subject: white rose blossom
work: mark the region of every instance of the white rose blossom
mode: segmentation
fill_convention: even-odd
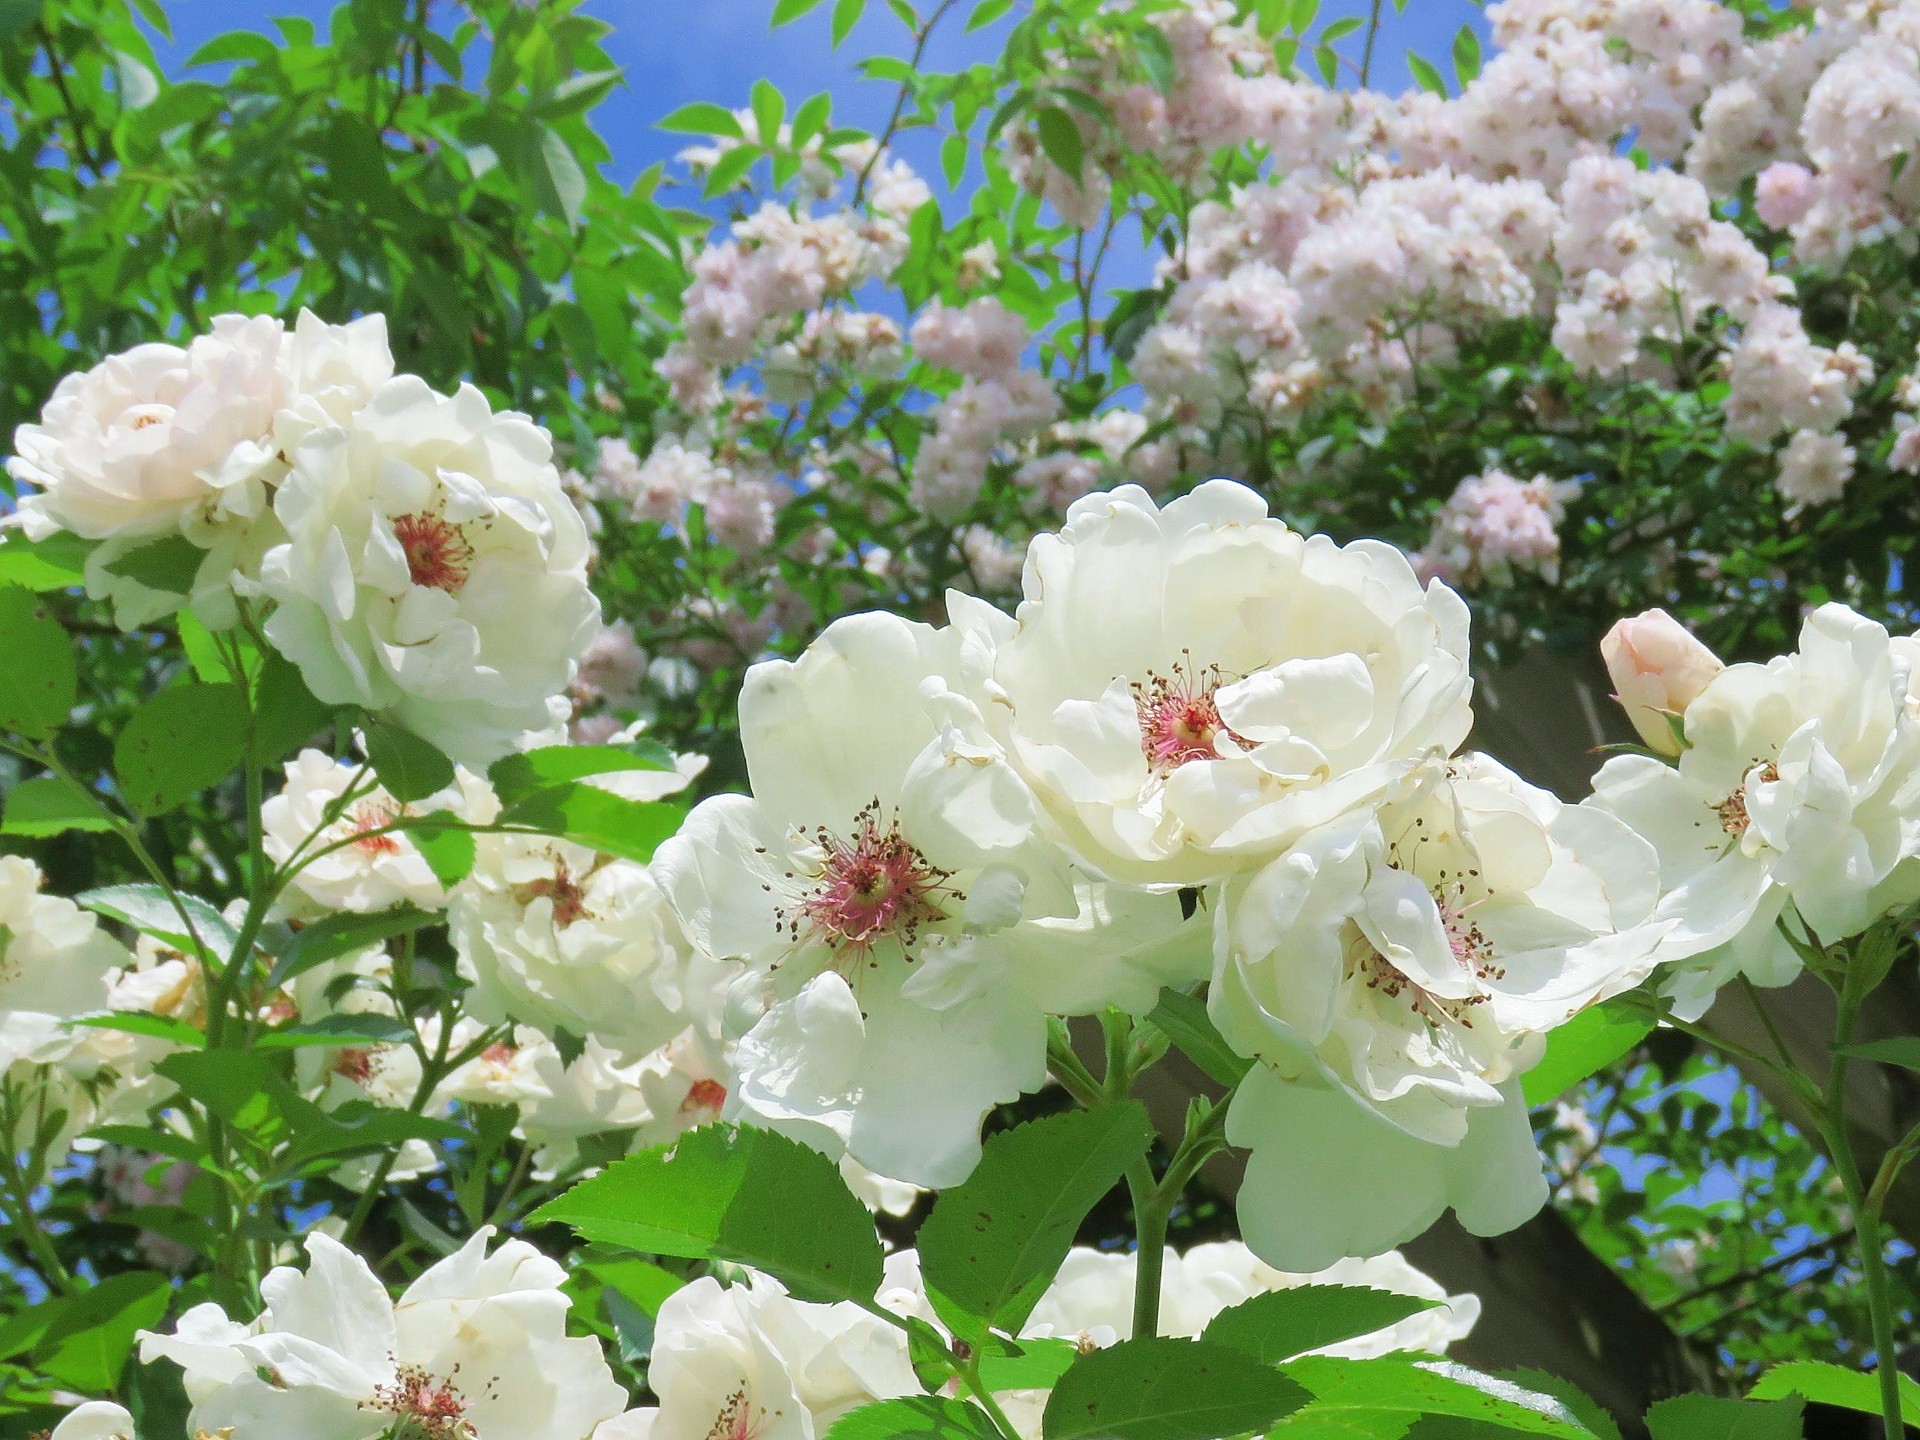
[[[766,662],[749,672],[739,711],[753,796],[720,796],[700,804],[654,864],[697,949],[747,966],[732,995],[736,1077],[726,1112],[783,1130],[893,1178],[931,1186],[957,1183],[976,1161],[983,1114],[1044,1082],[1045,1016],[1122,1001],[1150,1005],[1162,981],[1196,979],[1205,962],[1177,944],[1143,945],[1140,931],[1163,936],[1179,921],[1174,897],[1100,895],[1082,887],[1035,831],[1035,801],[992,740],[965,688],[991,661],[982,628],[937,630],[882,613],[836,621],[797,662]]]
[[[308,1235],[309,1269],[275,1268],[260,1284],[266,1310],[250,1324],[232,1320],[214,1303],[187,1310],[171,1333],[140,1332],[142,1360],[171,1359],[181,1366],[191,1409],[188,1428],[243,1440],[374,1440],[396,1429],[485,1440],[585,1440],[599,1424],[622,1413],[627,1400],[593,1339],[567,1337],[563,1268],[522,1241],[509,1240],[487,1254],[491,1228],[483,1228],[465,1245],[421,1274],[395,1302],[362,1259],[322,1233]]]
[[[47,1440],[137,1440],[133,1417],[125,1408],[112,1402],[88,1401],[77,1406],[66,1414],[47,1436]]]
[[[1303,537],[1268,515],[1256,491],[1218,479],[1163,507],[1132,485],[1075,502],[1059,535],[1038,536],[1030,547],[1016,627],[998,645],[989,715],[1014,767],[1033,788],[1064,844],[1080,861],[1108,879],[1158,886],[1201,884],[1223,877],[1381,794],[1422,757],[1452,752],[1470,727],[1466,607],[1438,583],[1423,589],[1403,554],[1375,541],[1338,547],[1323,536]]]
[[[600,608],[585,579],[590,543],[578,513],[563,491],[546,432],[516,413],[495,414],[476,388],[440,397],[414,376],[402,376],[382,386],[348,426],[315,433],[294,449],[291,470],[275,495],[275,511],[289,537],[261,561],[260,589],[276,603],[265,632],[324,702],[363,706],[413,730],[463,763],[480,767],[509,750],[516,736],[564,719],[564,694],[597,628]]]
[[[1684,749],[1674,766],[1643,756],[1616,756],[1601,767],[1589,805],[1617,816],[1647,839],[1657,853],[1662,894],[1655,917],[1672,922],[1668,957],[1678,963],[1662,984],[1686,1019],[1702,1014],[1717,988],[1740,974],[1765,987],[1785,984],[1800,972],[1801,960],[1778,926],[1807,927],[1824,944],[1862,932],[1874,919],[1920,897],[1920,711],[1913,689],[1920,647],[1839,604],[1827,604],[1805,618],[1797,651],[1762,664],[1735,664],[1717,672],[1684,708]]]
[[[1369,1256],[1412,1237],[1451,1205],[1468,1228],[1494,1234],[1532,1213],[1546,1196],[1516,1082],[1543,1054],[1545,1033],[1596,1001],[1631,987],[1653,970],[1668,925],[1648,923],[1658,898],[1652,848],[1624,825],[1591,809],[1564,805],[1483,756],[1467,755],[1417,771],[1388,802],[1323,827],[1264,868],[1227,885],[1216,918],[1216,966],[1208,1007],[1230,1045],[1260,1063],[1229,1111],[1228,1136],[1253,1151],[1239,1203],[1243,1232],[1260,1255],[1287,1268],[1319,1268],[1344,1255]],[[1339,1204],[1335,1196],[1365,1194],[1376,1120],[1402,1134],[1378,1136],[1381,1148],[1484,1151],[1490,1131],[1506,1135],[1504,1177],[1484,1206],[1488,1177],[1476,1174],[1463,1193],[1454,1163],[1431,1155],[1395,1179],[1391,1204]],[[1352,1136],[1277,1121],[1290,1106],[1344,1118]],[[1284,1170],[1277,1193],[1267,1187],[1275,1170]]]

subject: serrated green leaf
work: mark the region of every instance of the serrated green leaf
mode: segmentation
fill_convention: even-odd
[[[72,643],[62,624],[43,608],[33,592],[14,586],[0,587],[0,655],[7,657],[0,669],[0,728],[33,737],[47,736],[66,724],[77,695],[77,670]]]
[[[1377,1289],[1331,1285],[1308,1285],[1256,1295],[1217,1314],[1207,1325],[1202,1338],[1244,1352],[1271,1365],[1380,1331],[1433,1307],[1438,1302]]]
[[[1645,1421],[1652,1440],[1801,1440],[1803,1403],[1798,1397],[1766,1402],[1734,1400],[1700,1394],[1688,1394],[1660,1401],[1649,1410]]]
[[[1559,1400],[1450,1362],[1424,1361],[1397,1354],[1358,1360],[1313,1356],[1290,1361],[1283,1370],[1314,1394],[1311,1413],[1335,1419],[1346,1417],[1363,1426],[1375,1415],[1449,1416],[1516,1432],[1554,1437],[1558,1440],[1591,1440],[1590,1433]]]
[[[339,1014],[312,1021],[288,1025],[262,1033],[250,1042],[256,1048],[265,1050],[299,1048],[320,1045],[358,1047],[409,1042],[415,1035],[413,1027],[397,1017],[372,1012]]]
[[[549,787],[598,775],[635,771],[671,772],[675,769],[672,752],[655,741],[638,741],[629,746],[553,746],[507,755],[490,767],[488,777],[502,803],[507,805],[525,796]]]
[[[1145,1019],[1153,1025],[1215,1082],[1230,1087],[1237,1084],[1252,1067],[1253,1062],[1241,1056],[1228,1045],[1211,1019],[1205,1003],[1178,990],[1168,988],[1162,990],[1159,1001]]]
[[[1834,1406],[1877,1417],[1882,1414],[1878,1374],[1859,1371],[1828,1362],[1803,1360],[1780,1363],[1769,1368],[1747,1393],[1750,1401],[1777,1401],[1794,1395],[1810,1402]],[[1902,1373],[1897,1377],[1902,1417],[1908,1427],[1920,1427],[1920,1383]]]
[[[798,1298],[816,1301],[871,1300],[882,1280],[882,1251],[869,1214],[826,1157],[774,1132],[712,1125],[690,1131],[673,1144],[656,1147],[617,1162],[534,1213],[532,1223],[564,1223],[586,1237],[648,1253],[747,1264],[775,1276]]]
[[[440,916],[408,906],[371,914],[330,914],[298,930],[276,959],[269,982],[277,987],[328,960],[363,950],[393,937],[411,933],[442,920]]]
[[[1623,1058],[1653,1030],[1652,1022],[1625,1006],[1602,1004],[1583,1009],[1573,1019],[1549,1032],[1544,1056],[1536,1066],[1522,1077],[1522,1091],[1529,1107],[1548,1104],[1585,1079]]]
[[[474,835],[462,823],[450,818],[443,822],[436,822],[433,815],[409,818],[404,828],[444,888],[450,888],[466,878],[476,861],[476,843]],[[434,812],[444,816],[448,812]]]
[[[277,653],[268,653],[253,669],[255,759],[262,765],[272,765],[331,727],[335,710],[314,696],[296,666]]]
[[[185,954],[194,954],[198,948],[166,891],[154,884],[140,883],[103,887],[86,891],[75,897],[76,903],[148,935]],[[214,906],[196,896],[182,893],[175,897],[200,939],[220,962],[230,956],[239,936]]]
[[[200,568],[207,558],[207,552],[184,537],[176,534],[143,544],[106,563],[104,567],[109,573],[127,578],[150,589],[184,597],[191,593]]]
[[[114,744],[114,771],[121,795],[141,815],[164,814],[232,775],[243,759],[250,716],[244,693],[234,684],[184,682],[158,692],[136,709]]]
[[[657,846],[676,832],[684,816],[681,808],[667,803],[633,801],[581,781],[542,789],[513,804],[501,817],[505,823],[532,828],[568,839],[604,854],[645,862],[651,859]]]
[[[94,547],[93,543],[62,531],[39,541],[28,541],[15,532],[7,532],[0,540],[0,585],[14,585],[37,592],[76,587],[83,584],[86,557]]]
[[[1059,1378],[1078,1359],[1080,1352],[1076,1342],[1058,1337],[1018,1340],[1019,1355],[988,1353],[980,1357],[981,1382],[992,1392],[1050,1389]]]
[[[588,190],[588,179],[572,149],[557,129],[538,123],[532,170],[534,199],[544,212],[563,219],[570,228],[579,226]]]
[[[397,801],[408,804],[423,800],[450,786],[454,780],[453,762],[432,744],[411,732],[383,721],[369,722],[364,731],[366,754],[383,788]]]
[[[1060,1379],[1046,1402],[1043,1418],[1044,1440],[1211,1440],[1215,1437],[1262,1431],[1312,1398],[1303,1388],[1275,1369],[1239,1351],[1206,1342],[1162,1337],[1127,1341],[1083,1355]]]
[[[126,1272],[107,1277],[94,1286],[50,1303],[53,1312],[32,1353],[34,1367],[53,1380],[86,1392],[102,1392],[114,1388],[132,1352],[137,1332],[157,1325],[165,1314],[174,1292],[169,1278],[152,1272]]]
[[[1920,1073],[1920,1037],[1902,1036],[1850,1045],[1838,1052],[1850,1058],[1890,1065]]]
[[[825,1440],[1005,1440],[984,1410],[967,1401],[931,1396],[912,1396],[862,1405],[841,1417],[826,1434]]]
[[[934,1308],[955,1335],[979,1343],[990,1325],[1015,1334],[1063,1262],[1082,1221],[1131,1164],[1145,1154],[1154,1132],[1142,1106],[1132,1102],[1092,1111],[1066,1113],[1032,1121],[989,1138],[977,1168],[965,1182],[942,1193],[918,1236],[923,1276]]]
[[[45,837],[70,831],[111,832],[113,824],[77,784],[58,777],[43,777],[15,784],[4,796],[4,811],[0,818],[0,833],[32,837]]]
[[[204,1034],[195,1027],[182,1020],[141,1012],[126,1012],[88,1017],[70,1022],[77,1026],[138,1035],[189,1048],[203,1048],[206,1042]]]

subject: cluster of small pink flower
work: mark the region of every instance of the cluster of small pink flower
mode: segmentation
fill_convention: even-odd
[[[1460,588],[1509,583],[1517,572],[1534,574],[1550,581],[1557,579],[1560,550],[1558,528],[1565,515],[1565,500],[1578,488],[1574,482],[1556,482],[1543,474],[1525,482],[1496,469],[1463,480],[1435,517],[1429,543],[1415,558],[1416,568],[1424,578],[1436,578]]]

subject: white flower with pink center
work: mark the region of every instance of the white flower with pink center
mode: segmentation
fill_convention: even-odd
[[[523,1241],[509,1240],[487,1254],[490,1226],[414,1280],[396,1302],[362,1259],[322,1233],[308,1235],[309,1269],[276,1268],[260,1284],[265,1311],[249,1324],[231,1320],[217,1304],[200,1304],[183,1315],[172,1333],[140,1332],[141,1358],[179,1363],[192,1407],[187,1428],[240,1440],[371,1440],[399,1433],[431,1440],[577,1440],[622,1413],[627,1400],[594,1339],[568,1337],[564,1269]]]
[[[289,538],[261,561],[260,590],[277,605],[265,624],[269,640],[299,668],[313,692],[329,704],[359,705],[413,730],[464,763],[481,766],[508,750],[517,736],[566,718],[565,694],[598,629],[599,609],[585,577],[590,545],[580,515],[562,488],[546,433],[519,414],[495,414],[479,391],[465,386],[453,398],[436,395],[416,377],[402,376],[382,386],[347,426],[314,433],[293,450],[291,471],[276,493],[274,509]]]
[[[1174,896],[1140,896],[1130,907],[1076,881],[1059,856],[1035,836],[1035,800],[988,735],[969,690],[990,666],[992,611],[956,596],[975,616],[969,628],[938,630],[886,614],[859,615],[833,624],[797,662],[766,662],[749,672],[739,712],[753,794],[706,800],[656,858],[655,868],[698,951],[746,965],[730,996],[729,1034],[737,1038],[724,1114],[777,1128],[892,1178],[930,1186],[957,1183],[977,1160],[981,1119],[990,1108],[1044,1083],[1045,1015],[1125,1001],[1151,1006],[1161,974],[1197,977],[1204,964],[1172,944],[1145,945],[1141,910],[1179,926]],[[1101,949],[1108,952],[1081,967],[1081,952]]]
[[[1544,1052],[1544,1034],[1594,1002],[1633,987],[1654,968],[1670,924],[1650,922],[1658,898],[1652,847],[1610,816],[1563,804],[1482,755],[1426,767],[1381,806],[1320,828],[1256,873],[1228,884],[1216,914],[1216,966],[1208,1007],[1230,1045],[1259,1062],[1253,1100],[1235,1102],[1228,1128],[1257,1158],[1241,1196],[1243,1232],[1261,1256],[1287,1268],[1314,1268],[1346,1255],[1371,1255],[1416,1234],[1450,1206],[1469,1229],[1494,1234],[1527,1218],[1546,1198],[1516,1082]],[[1413,1155],[1392,1206],[1328,1205],[1373,1153]],[[1303,1146],[1272,1117],[1294,1105],[1344,1112],[1352,1135],[1327,1152]],[[1460,1189],[1443,1152],[1473,1153],[1502,1135],[1503,1182]],[[1288,1173],[1275,1179],[1257,1157],[1266,1148],[1286,1149]]]
[[[1049,826],[1080,863],[1111,880],[1164,887],[1217,881],[1381,794],[1420,759],[1451,752],[1470,725],[1466,606],[1442,585],[1422,587],[1403,554],[1367,541],[1344,547],[1293,532],[1247,487],[1221,479],[1162,507],[1136,486],[1087,497],[1072,506],[1060,534],[1038,536],[1029,550],[1017,623],[998,643],[986,714],[1012,765],[1039,797]]]

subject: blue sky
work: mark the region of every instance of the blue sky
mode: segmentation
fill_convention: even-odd
[[[767,30],[773,0],[588,0],[583,9],[615,26],[607,48],[628,75],[628,85],[612,95],[597,114],[597,125],[614,152],[616,178],[627,179],[688,142],[652,128],[656,119],[694,99],[743,107],[754,80],[767,77],[791,97],[829,90],[838,122],[875,130],[883,123],[894,92],[889,84],[861,79],[854,62],[869,54],[906,52],[905,31],[878,0],[872,0],[868,16],[837,52],[828,42],[829,3],[777,33]],[[1471,0],[1408,0],[1406,14],[1396,14],[1388,3],[1375,61],[1375,85],[1394,90],[1410,84],[1404,57],[1408,47],[1434,59],[1449,74],[1452,38],[1464,22],[1485,33],[1480,7]],[[334,5],[306,0],[188,0],[172,5],[176,43],[161,56],[176,73],[193,50],[214,36],[235,29],[269,30],[273,15],[303,15],[323,25]],[[968,36],[958,21],[963,9],[936,34],[925,62],[931,69],[950,70],[994,57],[1012,20],[1004,20]],[[1369,0],[1323,0],[1319,23],[1368,12]]]

